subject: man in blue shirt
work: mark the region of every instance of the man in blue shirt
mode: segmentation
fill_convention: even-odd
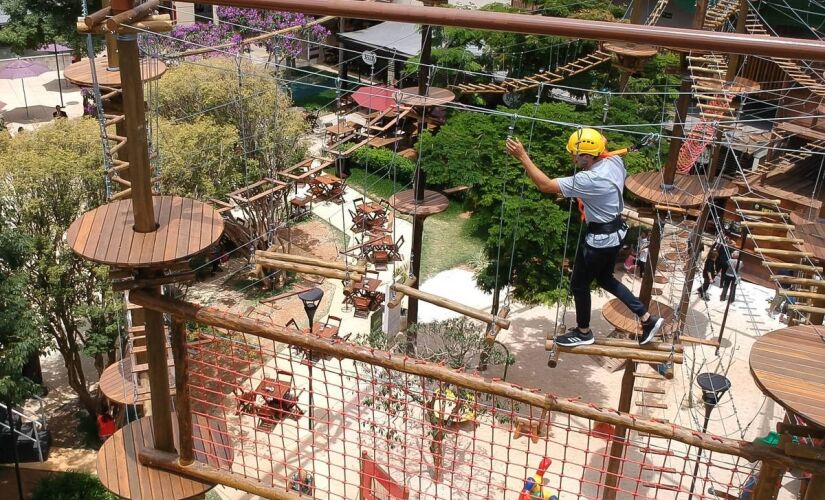
[[[594,280],[603,288],[621,300],[642,322],[642,332],[638,339],[640,345],[650,342],[664,323],[664,319],[650,314],[647,309],[613,274],[619,250],[627,231],[627,225],[622,221],[623,201],[623,190],[626,173],[622,159],[618,156],[605,156],[607,140],[597,130],[586,128],[573,132],[568,141],[567,148],[578,171],[574,176],[551,179],[534,164],[521,143],[516,138],[507,138],[507,152],[520,161],[531,179],[541,192],[579,198],[582,203],[587,229],[583,244],[578,250],[573,270],[571,288],[576,306],[577,326],[556,338],[556,344],[564,346],[594,344],[594,337],[590,328],[591,306],[590,286]]]

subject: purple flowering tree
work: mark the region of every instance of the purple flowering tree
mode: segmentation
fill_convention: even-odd
[[[216,6],[215,10],[219,23],[200,23],[176,26],[168,36],[152,36],[143,47],[148,53],[169,56],[188,51],[212,47],[221,47],[217,50],[198,54],[199,57],[224,56],[228,53],[238,53],[241,49],[243,40],[292,27],[305,25],[313,21],[313,17],[298,13],[280,12],[265,10]],[[292,32],[265,38],[253,44],[265,48],[269,56],[269,61],[281,62],[284,58],[300,56],[306,42],[323,40],[331,32],[321,25],[312,25]]]

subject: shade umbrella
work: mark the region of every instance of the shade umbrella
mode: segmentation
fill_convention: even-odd
[[[372,110],[383,111],[396,105],[395,96],[396,89],[385,86],[361,86],[353,93],[351,97],[358,105]]]
[[[54,43],[46,44],[39,48],[39,50],[44,51],[48,51],[53,53],[55,57],[57,72],[58,87],[60,96],[60,100],[61,108],[64,104],[62,92],[62,87],[60,77],[60,63],[58,54],[65,52],[71,52],[72,49],[63,45],[53,42]]]
[[[29,117],[27,98],[25,88],[24,79],[30,77],[37,76],[48,71],[48,67],[44,65],[26,60],[19,59],[6,64],[0,71],[0,79],[21,79],[22,89],[23,87],[24,103],[26,108],[27,118]]]

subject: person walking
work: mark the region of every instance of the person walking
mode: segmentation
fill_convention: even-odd
[[[728,292],[730,290],[730,300],[735,302],[735,295],[736,281],[741,271],[743,264],[739,259],[739,251],[737,250],[730,255],[730,259],[726,263],[726,267],[724,273],[721,278],[722,291],[720,299],[722,301],[727,300]]]
[[[605,156],[607,140],[600,132],[590,127],[576,130],[569,138],[566,147],[577,170],[573,176],[551,179],[533,163],[521,142],[515,138],[508,138],[506,142],[507,153],[521,162],[531,180],[542,193],[562,195],[569,198],[577,197],[581,202],[586,223],[586,234],[577,254],[573,269],[571,288],[576,308],[576,326],[554,340],[559,345],[567,347],[594,343],[594,337],[590,327],[591,311],[590,287],[594,280],[604,289],[620,299],[641,321],[642,331],[638,338],[639,345],[649,343],[664,323],[663,319],[648,312],[645,305],[613,275],[619,251],[628,229],[622,218],[624,181],[627,174],[620,156]]]
[[[703,300],[708,301],[710,298],[707,292],[710,285],[714,280],[719,270],[717,267],[718,251],[714,248],[709,251],[704,264],[702,275],[703,279],[703,283],[697,292]]]

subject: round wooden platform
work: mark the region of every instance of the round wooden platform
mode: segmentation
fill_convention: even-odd
[[[673,262],[681,260],[682,258],[681,254],[679,252],[673,251],[675,252],[668,252],[664,254],[665,259],[666,259]]]
[[[84,214],[72,223],[67,232],[66,238],[69,245],[77,254],[87,259],[101,264],[127,268],[144,267],[159,267],[190,258],[208,249],[218,241],[223,231],[224,223],[220,214],[209,205],[192,199],[172,196],[154,196],[155,217],[159,229],[150,233],[138,233],[133,230],[134,221],[131,199],[117,201],[97,208]]]
[[[755,382],[763,393],[791,412],[798,415],[810,423],[825,428],[825,344],[817,333],[823,327],[803,326],[795,326],[774,331],[761,336],[751,348],[750,359],[750,370]]]
[[[614,53],[618,55],[639,58],[650,58],[656,55],[658,52],[657,48],[653,46],[628,42],[605,42],[603,45],[603,50]]]
[[[451,91],[447,89],[438,87],[430,87],[427,96],[418,95],[418,87],[401,88],[398,92],[398,98],[401,104],[414,107],[427,106],[436,106],[452,102],[455,98],[455,94]]]
[[[603,306],[602,311],[603,316],[611,325],[617,329],[628,333],[633,337],[639,334],[641,330],[641,325],[635,314],[630,311],[620,300],[614,298],[609,301]],[[673,309],[669,306],[653,299],[650,303],[649,313],[665,318],[665,324],[660,332],[668,327],[668,323],[673,319],[674,313]]]
[[[660,275],[658,275],[654,277],[654,282],[658,284],[666,284],[670,281],[667,277]]]
[[[120,404],[132,405],[136,404],[136,387],[133,382],[131,360],[125,359],[107,367],[102,374],[99,381],[99,387],[101,392],[110,400]]]
[[[656,268],[658,271],[667,272],[673,272],[677,269],[676,264],[668,262],[659,261]]]
[[[628,190],[649,203],[681,208],[692,207],[701,205],[705,198],[704,188],[700,176],[694,175],[676,175],[672,188],[664,189],[662,185],[662,173],[655,171],[636,174],[627,177],[625,184]],[[730,181],[723,179],[711,193],[711,197],[729,197],[738,194],[738,188]]]
[[[64,77],[72,83],[81,87],[89,87],[93,86],[93,82],[91,68],[88,57],[76,62],[65,68]],[[121,84],[120,71],[108,71],[108,58],[105,56],[95,58],[95,71],[99,84],[102,86],[119,88]],[[151,81],[159,78],[165,73],[167,68],[165,64],[158,60],[141,59],[141,73],[143,81]]]
[[[439,192],[428,190],[424,191],[424,200],[418,203],[415,199],[415,194],[414,190],[408,190],[397,193],[389,199],[389,205],[402,214],[409,215],[427,216],[440,213],[446,211],[449,206],[449,202],[448,198]]]
[[[802,250],[813,253],[817,259],[825,260],[825,223],[821,222],[811,222],[803,224],[797,224],[794,233],[795,237],[803,239]]]
[[[99,451],[97,457],[97,472],[100,480],[105,487],[114,494],[127,499],[179,500],[200,495],[211,489],[214,485],[153,468],[141,465],[138,459],[138,454],[142,448],[152,448],[154,444],[152,425],[152,417],[148,416],[131,423],[119,430],[106,441]],[[217,468],[229,470],[233,459],[233,448],[225,423],[213,418],[196,415],[193,418],[193,435],[196,460]],[[173,412],[172,417],[175,446],[179,449],[179,439],[176,415]]]
[[[679,252],[683,252],[687,250],[687,243],[680,242],[676,241],[670,243],[670,247],[674,249]]]

